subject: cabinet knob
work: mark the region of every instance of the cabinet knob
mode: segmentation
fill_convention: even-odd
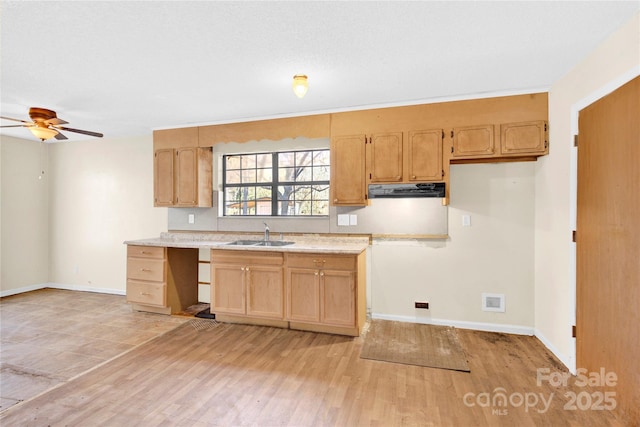
[[[319,276],[317,275],[319,274],[317,270],[314,274],[315,276]]]
[[[241,271],[245,271],[245,267],[241,267]]]
[[[416,175],[412,175],[412,179],[416,179]]]
[[[324,272],[320,272],[320,276],[323,277],[324,276]]]
[[[334,199],[334,203],[337,203],[338,201],[338,199]]]
[[[245,271],[249,272],[250,271],[249,267],[246,267]]]

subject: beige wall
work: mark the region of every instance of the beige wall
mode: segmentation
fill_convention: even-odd
[[[371,302],[373,316],[382,318],[422,322],[453,324],[458,326],[521,333],[532,333],[534,317],[533,297],[534,203],[534,180],[535,162],[459,165],[451,167],[451,199],[448,211],[449,237],[448,241],[374,241],[372,252]],[[502,313],[481,311],[482,292],[505,294],[506,311]],[[430,303],[429,311],[414,308],[414,301],[426,301]],[[462,215],[470,215],[471,227],[462,227]]]
[[[539,160],[537,165],[535,190],[536,194],[535,261],[535,317],[536,335],[571,369],[575,369],[575,339],[571,338],[571,326],[575,324],[575,247],[570,241],[571,231],[575,223],[575,152],[572,147],[573,133],[577,131],[576,112],[640,73],[640,13],[634,18],[616,32],[564,77],[555,83],[549,93],[550,155]]]
[[[124,240],[158,236],[160,232],[167,230],[167,209],[153,207],[153,160],[152,135],[142,137],[114,139],[94,139],[84,142],[50,144],[50,166],[51,200],[49,205],[50,219],[50,252],[49,281],[60,285],[78,289],[95,289],[107,292],[124,293],[126,274],[126,248],[123,244]]]
[[[19,289],[39,287],[48,281],[48,219],[47,196],[49,175],[48,174],[46,146],[37,141],[15,138],[2,135],[0,139],[0,173],[1,177],[0,186],[1,201],[0,226],[1,254],[0,295],[8,295]],[[41,176],[42,169],[46,173]]]

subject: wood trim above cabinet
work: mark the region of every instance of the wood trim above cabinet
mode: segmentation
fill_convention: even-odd
[[[198,147],[199,127],[190,127],[188,128],[182,128],[158,130],[153,131],[153,146],[154,150],[165,149],[170,149],[190,147]]]
[[[330,138],[331,114],[318,114],[320,115],[301,116],[286,118],[263,120],[216,125],[202,126],[198,128],[200,147],[210,147],[218,143],[234,142],[241,143],[250,141],[269,140],[277,141],[284,139],[300,137],[313,138]]]

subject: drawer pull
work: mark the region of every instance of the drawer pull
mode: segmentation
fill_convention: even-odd
[[[144,292],[140,292],[140,295],[147,296],[151,296],[151,294],[149,293]]]
[[[141,254],[150,255],[151,255],[151,252],[145,251],[140,251]]]
[[[145,268],[140,268],[140,271],[146,272],[150,272],[152,270]]]

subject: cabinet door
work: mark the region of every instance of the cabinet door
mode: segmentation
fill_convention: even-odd
[[[478,126],[473,126],[453,128],[453,157],[485,157],[495,155],[494,130],[494,125],[482,125]]]
[[[176,206],[183,207],[196,207],[198,204],[198,185],[197,169],[198,165],[197,158],[197,148],[182,148],[176,150]]]
[[[283,270],[281,267],[259,266],[250,266],[245,269],[245,281],[247,288],[247,301],[246,314],[255,316],[282,319],[284,317],[283,288]]]
[[[402,181],[403,167],[403,149],[402,132],[392,133],[376,134],[372,135],[370,144],[368,144],[368,162],[370,183],[390,183]]]
[[[330,188],[332,205],[345,205],[362,206],[366,205],[365,137],[364,135],[358,135],[354,136],[340,136],[332,138],[331,143],[331,179]]]
[[[355,284],[355,274],[352,272],[324,270],[320,272],[321,323],[339,326],[347,326],[352,327],[356,325],[355,310],[356,305]]]
[[[158,207],[173,206],[174,202],[174,149],[160,149],[155,151],[154,156],[154,206]]]
[[[430,181],[437,181],[442,180],[443,176],[442,159],[442,151],[443,133],[442,129],[433,130],[415,131],[409,132],[408,147],[408,164],[406,180],[419,182]]]
[[[319,275],[319,271],[315,269],[291,268],[287,268],[287,320],[305,322],[319,322],[320,318],[320,306]]]
[[[245,314],[245,285],[244,281],[245,273],[245,267],[241,265],[231,264],[212,264],[211,269],[211,301],[212,311],[221,313],[240,314]]]
[[[522,155],[533,154],[535,155],[546,154],[548,149],[547,126],[546,121],[532,121],[534,122],[511,123],[501,125],[501,154],[515,154]]]

